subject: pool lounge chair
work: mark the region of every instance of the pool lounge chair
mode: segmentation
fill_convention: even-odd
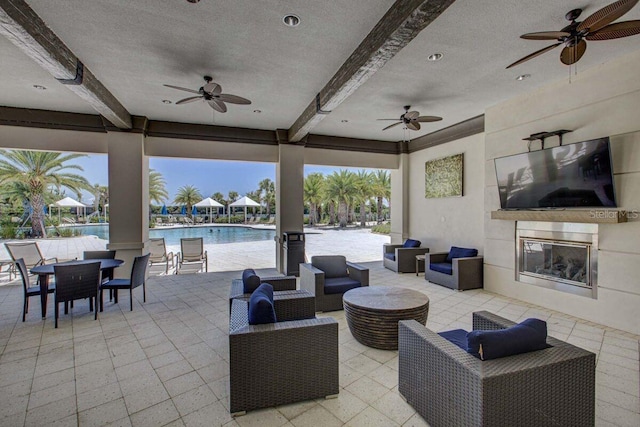
[[[51,258],[45,258],[40,250],[37,242],[17,242],[11,243],[7,242],[5,246],[14,264],[11,268],[11,273],[17,276],[17,271],[14,263],[19,259],[22,258],[27,269],[27,271],[36,266],[44,264],[57,263],[59,259],[55,257]]]
[[[181,251],[177,253],[178,263],[176,270],[176,274],[196,273],[203,269],[206,273],[208,270],[207,262],[208,263],[207,251],[203,250],[203,238],[181,238]]]
[[[154,265],[160,264],[164,266],[165,274],[168,274],[169,269],[169,265],[171,265],[171,268],[175,268],[175,262],[174,260],[175,256],[172,251],[167,252],[166,246],[164,238],[150,238],[149,241],[149,248],[150,252],[149,265],[152,269]]]

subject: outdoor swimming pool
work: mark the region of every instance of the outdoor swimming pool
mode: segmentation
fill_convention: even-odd
[[[197,227],[178,227],[155,229],[149,229],[149,238],[157,238],[164,237],[166,245],[180,245],[180,238],[202,237],[204,244],[214,244],[268,240],[272,240],[275,234],[275,230],[263,229],[256,229],[238,226],[201,226]],[[83,235],[95,235],[104,240],[109,240],[109,229],[108,225],[80,225],[73,228],[81,231]]]

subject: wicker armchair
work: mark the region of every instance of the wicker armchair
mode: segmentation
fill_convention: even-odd
[[[416,255],[424,255],[429,252],[429,248],[417,247],[406,247],[402,244],[383,244],[383,266],[386,268],[398,273],[416,273]]]
[[[316,306],[316,311],[321,312],[327,311],[342,310],[343,306],[342,298],[344,293],[355,287],[369,286],[369,271],[366,267],[353,263],[347,262],[344,256],[313,256],[310,263],[300,263],[300,289],[308,291],[315,296]],[[339,281],[357,282],[358,283],[343,285]],[[334,281],[338,281],[337,286],[330,290],[329,286],[333,286]]]
[[[483,256],[456,258],[452,259],[450,263],[451,274],[433,270],[430,264],[442,264],[446,263],[448,252],[443,252],[439,253],[429,253],[425,254],[425,280],[440,285],[456,290],[460,291],[479,288],[483,288]]]
[[[293,295],[288,298],[281,298],[279,303],[274,299],[274,306],[278,323],[254,325],[248,325],[248,302],[238,299],[233,299],[230,320],[229,342],[230,364],[230,412],[235,415],[239,415],[246,411],[334,395],[339,393],[338,356],[338,322],[332,318],[315,318],[315,310],[313,304],[299,304],[298,296]]]
[[[295,293],[297,285],[296,278],[295,276],[281,276],[277,277],[260,277],[260,283],[268,283],[273,286],[274,294],[274,299],[278,299],[278,295],[282,292],[289,294]],[[233,299],[239,299],[248,300],[252,293],[244,293],[244,288],[242,279],[233,279],[232,281],[229,298],[229,305],[231,309]],[[312,297],[314,295],[308,294]]]
[[[399,392],[431,426],[593,426],[595,422],[595,354],[551,337],[546,337],[549,348],[497,359],[482,361],[415,321],[399,321]],[[502,329],[515,325],[511,321],[490,313],[484,311],[473,313],[473,330],[491,330]]]

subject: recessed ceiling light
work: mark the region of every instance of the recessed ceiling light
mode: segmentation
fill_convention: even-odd
[[[297,15],[293,14],[288,14],[283,17],[283,23],[288,26],[290,27],[294,27],[298,26],[300,22],[300,18]]]
[[[350,121],[346,119],[344,119],[340,121],[343,123],[347,123]]]
[[[197,3],[201,0],[187,0],[188,2],[193,3]]]
[[[262,110],[256,109],[252,111],[255,112],[253,113],[259,114],[263,111],[260,111]]]
[[[531,75],[529,74],[524,74],[516,77],[517,82],[518,81],[522,81],[531,77]]]
[[[161,101],[165,104],[172,104],[172,101],[165,99]]]
[[[438,61],[442,59],[443,58],[443,54],[441,53],[435,53],[430,55],[429,55],[427,59],[430,61]]]
[[[33,85],[33,87],[39,90],[46,90],[47,88],[41,85]]]

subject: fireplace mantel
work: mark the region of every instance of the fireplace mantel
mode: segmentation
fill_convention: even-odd
[[[500,210],[491,212],[491,219],[519,221],[567,222],[578,223],[590,223],[601,224],[622,223],[627,222],[628,217],[626,211],[613,209],[584,209],[577,210],[573,209],[557,210],[552,209],[548,210]]]

